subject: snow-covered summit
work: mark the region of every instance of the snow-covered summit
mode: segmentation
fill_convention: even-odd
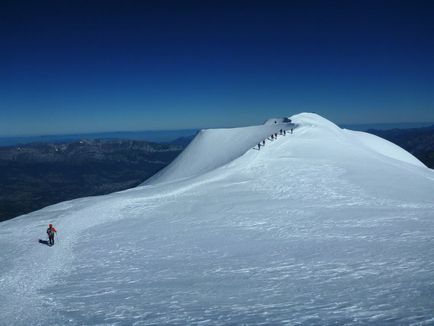
[[[419,166],[424,166],[417,158],[393,143],[376,136],[370,134],[342,129],[332,122],[314,113],[302,113],[288,118],[270,118],[262,125],[239,128],[201,130],[185,150],[167,167],[146,181],[143,185],[153,185],[163,183],[173,182],[200,175],[213,170],[235,160],[273,134],[280,134],[281,129],[287,131],[298,127],[305,139],[316,139],[318,145],[328,149],[332,156],[341,150],[337,144],[347,147],[345,151],[351,151],[353,147],[361,148],[372,154],[384,155],[389,157]],[[288,143],[288,146],[292,148],[294,144]]]
[[[260,126],[202,131],[179,158],[167,168],[141,186],[119,193],[64,202],[0,224],[0,325],[104,325],[269,324],[429,324],[434,322],[434,252],[434,171],[427,168],[409,153],[378,137],[343,129],[316,114],[302,113],[289,118],[296,127],[293,134],[280,135],[280,130],[290,126],[271,120]],[[60,234],[54,247],[37,243],[44,236],[47,223],[53,223]],[[267,143],[259,150],[252,147],[264,138]],[[272,133],[279,133],[276,140],[266,138]]]

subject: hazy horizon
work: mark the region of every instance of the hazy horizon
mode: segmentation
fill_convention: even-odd
[[[79,132],[51,134],[20,135],[8,136],[4,136],[0,135],[0,146],[7,146],[17,144],[21,141],[37,141],[74,140],[87,137],[91,139],[100,137],[103,138],[113,138],[138,140],[161,141],[169,141],[186,136],[192,135],[199,130],[208,128],[189,128],[187,129],[171,129],[149,130],[119,130],[95,132]],[[434,125],[434,121],[432,122],[414,122],[392,123],[382,123],[340,124],[336,124],[342,128],[347,128],[361,131],[365,131],[369,129],[387,130],[388,129],[405,129],[429,127]],[[223,126],[222,128],[232,128]]]

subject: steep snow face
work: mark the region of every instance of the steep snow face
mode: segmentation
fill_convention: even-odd
[[[424,166],[409,154],[377,137],[344,130],[315,114],[300,114],[290,118],[298,125],[294,132],[270,141],[259,151],[246,148],[247,142],[241,141],[236,151],[210,169],[208,146],[191,157],[191,164],[198,164],[183,175],[173,167],[175,180],[152,184],[105,196],[85,198],[59,204],[0,224],[0,325],[17,325],[174,324],[270,324],[430,324],[434,322],[434,202],[434,172]],[[46,225],[51,222],[58,228],[59,236],[54,248],[39,244],[37,240],[44,237]],[[254,128],[239,128],[237,137],[227,135],[227,139],[256,139],[258,131]],[[188,168],[187,155],[179,165]],[[210,131],[203,144],[214,139]],[[220,140],[227,132],[218,131]]]
[[[185,150],[167,167],[146,181],[144,185],[153,185],[168,182],[173,182],[178,180],[200,175],[213,170],[230,162],[239,157],[267,138],[276,133],[280,133],[280,130],[289,130],[296,126],[291,123],[286,123],[281,119],[273,119],[273,122],[267,121],[264,125],[239,128],[201,130]]]

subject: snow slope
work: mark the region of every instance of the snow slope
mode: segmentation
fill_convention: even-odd
[[[149,185],[176,181],[205,173],[213,170],[230,162],[239,157],[271,135],[276,133],[280,134],[280,130],[289,130],[296,127],[293,123],[284,123],[279,119],[271,119],[274,121],[267,120],[264,125],[239,128],[201,130],[189,145],[170,165],[143,183],[143,185]]]
[[[342,129],[318,115],[303,113],[290,118],[298,125],[293,135],[281,136],[275,141],[268,141],[260,151],[246,148],[257,143],[267,125],[205,132],[193,141],[185,155],[146,185],[115,194],[65,202],[0,224],[0,325],[67,325],[256,324],[391,324],[434,324],[434,199],[434,173],[411,155],[393,144],[374,136]],[[59,229],[59,238],[54,248],[39,244],[50,221]],[[210,144],[220,144],[223,137],[228,142],[215,152],[210,151]]]

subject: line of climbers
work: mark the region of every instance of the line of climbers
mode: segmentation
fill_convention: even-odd
[[[273,134],[272,133],[270,137],[267,137],[268,140],[273,141],[276,139],[277,139],[278,134],[276,133]],[[265,146],[265,138],[263,141],[258,143],[258,149],[259,151],[261,147]],[[280,129],[279,134],[285,136],[286,136],[287,130],[283,129]],[[293,128],[291,128],[290,131],[291,134],[293,134]]]

